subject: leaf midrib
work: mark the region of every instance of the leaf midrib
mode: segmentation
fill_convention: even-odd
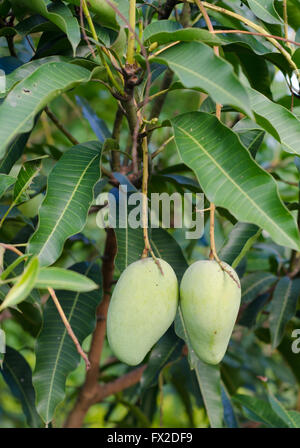
[[[184,129],[179,126],[176,127],[179,129],[195,143],[206,155],[216,166],[223,174],[240,192],[254,207],[259,213],[263,215],[268,222],[273,226],[286,238],[292,243],[292,247],[295,247],[295,241],[288,236],[276,222],[270,219],[267,213],[263,212],[265,211],[259,207],[256,203],[227,173],[222,167],[200,143],[190,134]]]
[[[290,280],[288,287],[284,296],[284,299],[281,306],[280,311],[279,317],[277,321],[277,324],[275,328],[274,340],[274,344],[276,344],[279,331],[281,324],[281,320],[284,312],[286,308],[288,299],[291,291],[291,288],[292,284]]]
[[[79,178],[77,183],[69,199],[60,216],[52,230],[47,239],[42,246],[40,250],[37,255],[40,256],[45,247],[48,243],[49,241],[52,237],[68,209],[70,204],[73,199],[75,194],[76,194],[84,176],[89,168],[92,164],[99,156],[99,154],[96,154],[91,160],[83,171],[80,177]]]

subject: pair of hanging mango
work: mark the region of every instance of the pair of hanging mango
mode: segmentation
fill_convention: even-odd
[[[115,355],[122,361],[129,365],[136,365],[142,362],[146,355],[172,324],[175,318],[178,306],[180,306],[185,326],[190,343],[197,356],[203,361],[209,364],[218,364],[224,356],[230,339],[237,316],[241,299],[241,290],[238,276],[232,267],[225,263],[211,260],[203,260],[193,263],[184,273],[179,289],[176,275],[172,267],[164,260],[158,259],[159,265],[151,258],[144,258],[129,265],[122,273],[114,289],[108,312],[107,327],[107,335],[110,346]]]

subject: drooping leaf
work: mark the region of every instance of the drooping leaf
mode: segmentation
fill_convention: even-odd
[[[36,365],[33,377],[33,382],[36,393],[37,408],[40,415],[47,424],[51,421],[55,410],[57,406],[65,397],[65,384],[67,376],[76,368],[79,362],[80,358],[76,348],[58,314],[54,303],[48,299],[44,312],[44,323],[43,328],[37,340],[36,353]],[[74,332],[80,343],[93,331],[96,323],[96,310],[101,298],[100,290],[96,290],[91,292],[83,293],[67,291],[56,291],[58,299]],[[88,266],[86,263],[81,263],[72,267],[74,271],[87,276],[95,282],[100,283],[101,279],[101,274],[99,268],[95,265]]]
[[[17,205],[23,201],[28,199],[28,195],[26,194],[26,190],[28,189],[34,178],[38,174],[41,161],[40,159],[35,159],[24,163],[21,168],[17,177],[17,179],[14,187],[13,200],[14,205]]]
[[[96,113],[85,99],[79,96],[76,96],[76,100],[78,104],[82,109],[84,117],[87,119],[92,129],[98,138],[101,143],[104,143],[105,139],[106,139],[112,136],[104,120],[100,119]]]
[[[15,177],[4,174],[0,174],[0,197],[2,197],[2,196],[9,187],[15,183],[16,179]]]
[[[53,23],[64,32],[66,33],[71,44],[73,49],[74,56],[75,56],[76,50],[81,38],[79,24],[76,18],[72,15],[71,11],[63,2],[59,1],[55,1],[55,3],[51,3],[48,7],[43,0],[18,0],[19,5],[24,7],[39,14]]]
[[[41,329],[43,320],[41,307],[36,303],[32,303],[32,300],[35,296],[36,290],[33,290],[28,298],[24,301],[18,305],[17,309],[11,307],[9,310],[13,317],[16,322],[18,322],[21,327],[35,338],[37,337]]]
[[[4,379],[8,385],[13,395],[21,402],[24,414],[25,414],[27,422],[30,427],[37,428],[42,426],[42,422],[35,408],[35,393],[32,384],[32,372],[30,367],[22,355],[12,348],[6,345],[5,359],[3,365],[3,369],[0,369],[0,373],[2,373]]]
[[[282,22],[274,7],[274,0],[248,0],[248,3],[250,8],[256,16],[267,23],[276,24],[282,25]]]
[[[276,276],[270,273],[264,272],[256,272],[249,274],[244,277],[241,282],[242,296],[242,303],[246,304],[251,302],[259,295],[264,293],[276,282],[277,278]]]
[[[152,21],[145,29],[143,34],[143,38],[146,45],[150,45],[152,43],[157,42],[159,45],[177,41],[187,42],[194,41],[203,42],[209,45],[222,45],[222,41],[218,36],[213,34],[206,30],[198,28],[184,28],[177,22],[169,20]]]
[[[123,272],[129,264],[140,259],[143,252],[144,246],[143,230],[140,226],[134,230],[128,221],[130,214],[134,210],[135,206],[128,205],[128,213],[122,213],[120,214],[117,212],[116,216],[119,223],[115,230],[118,248],[115,263],[120,272]],[[117,204],[119,204],[119,200],[123,200],[123,194],[117,194]],[[125,201],[127,200],[125,196]]]
[[[36,279],[38,274],[39,268],[39,261],[37,257],[33,257],[25,269],[23,273],[14,285],[10,290],[6,297],[0,306],[0,311],[6,308],[15,306],[21,302],[26,299],[26,298],[34,287]]]
[[[83,67],[63,62],[49,62],[40,66],[32,73],[17,84],[8,94],[4,101],[0,106],[0,118],[1,122],[0,137],[0,157],[3,157],[6,148],[18,134],[24,133],[32,129],[35,115],[46,106],[50,101],[63,92],[77,85],[88,81],[91,76],[91,72]]]
[[[298,250],[300,243],[299,233],[294,218],[284,205],[279,196],[276,184],[271,175],[262,169],[251,157],[247,150],[243,147],[238,138],[232,131],[219,122],[216,117],[202,112],[193,112],[178,116],[171,120],[174,130],[176,146],[183,161],[194,171],[203,190],[209,200],[217,205],[228,209],[239,221],[253,223],[268,231],[276,243]],[[237,163],[232,163],[233,158]]]
[[[13,199],[11,203],[6,212],[2,218],[0,225],[1,226],[8,215],[13,208],[20,203],[29,199],[27,192],[27,190],[32,182],[35,176],[38,174],[39,170],[40,160],[30,160],[32,161],[25,162],[22,166],[15,182],[13,194]]]
[[[6,77],[6,90],[4,96],[6,96],[16,85],[18,83],[32,74],[40,67],[45,64],[50,63],[65,62],[69,62],[70,59],[60,56],[52,56],[43,58],[31,61],[25,64],[21,64],[20,66],[14,68]]]
[[[164,229],[160,228],[153,228],[151,232],[151,237],[150,242],[155,255],[165,260],[171,265],[175,272],[179,282],[180,282],[184,273],[188,267],[188,265],[181,248],[176,242],[172,236]]]
[[[300,428],[300,412],[294,411],[292,412],[287,410],[279,400],[271,393],[270,388],[269,391],[268,396],[269,402],[273,410],[278,416],[280,419],[284,421],[289,428]]]
[[[300,296],[300,290],[298,281],[293,282],[289,277],[283,277],[278,282],[274,291],[270,309],[270,328],[272,344],[272,347],[275,348],[279,345],[283,337],[286,326],[290,319],[295,315],[298,299]]]
[[[38,256],[41,266],[47,266],[56,261],[62,251],[65,240],[69,237],[81,231],[86,221],[88,210],[93,198],[93,188],[100,176],[100,157],[101,147],[99,143],[95,142],[90,142],[75,146],[63,154],[60,160],[58,161],[48,177],[48,186],[46,196],[39,210],[39,224],[37,229],[29,241],[28,253],[35,254]]]
[[[269,403],[265,401],[252,396],[238,394],[233,397],[233,401],[241,405],[247,417],[252,420],[260,422],[268,426],[268,427],[283,428],[287,426],[277,415],[273,410]]]
[[[248,150],[251,154],[254,159],[255,159],[257,153],[264,139],[265,135],[264,130],[250,120],[248,119],[243,119],[238,122],[233,128],[233,129],[238,135],[242,143]]]
[[[233,406],[231,402],[231,398],[228,393],[224,385],[222,383],[221,387],[222,391],[222,399],[224,410],[224,419],[225,423],[228,428],[237,428],[238,426],[237,418],[236,417]]]
[[[230,264],[234,268],[238,265],[241,260],[257,239],[261,232],[259,228],[255,225],[241,222],[238,222],[233,228],[224,244],[219,253],[220,259]]]
[[[183,343],[175,334],[173,328],[170,328],[159,341],[155,346],[151,353],[147,366],[142,376],[140,386],[141,384],[141,392],[143,392],[157,383],[158,376],[164,367],[168,364],[177,359],[179,359],[182,351]]]
[[[300,121],[294,114],[284,107],[271,101],[267,97],[253,89],[249,88],[247,90],[249,96],[252,110],[254,111],[256,122],[282,144],[282,148],[289,153],[300,154],[299,144],[300,134]]]
[[[205,91],[217,102],[223,104],[230,105],[251,117],[252,115],[250,104],[246,90],[235,75],[232,66],[226,61],[216,56],[211,48],[206,45],[199,42],[189,42],[187,43],[181,43],[166,50],[160,55],[155,58],[156,62],[164,63],[168,65],[176,74],[184,86],[188,88],[197,88]]]
[[[8,174],[15,163],[21,156],[28,140],[30,135],[30,133],[26,133],[28,134],[22,134],[13,141],[9,146],[6,153],[0,162],[0,172],[3,173]]]
[[[94,281],[87,277],[77,272],[61,268],[55,267],[51,267],[47,268],[41,268],[36,279],[35,288],[46,288],[50,287],[54,289],[82,292],[86,292],[98,289],[98,285]]]

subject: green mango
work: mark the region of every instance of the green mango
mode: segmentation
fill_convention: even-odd
[[[122,361],[130,365],[136,365],[142,362],[148,352],[167,330],[175,319],[178,303],[178,284],[176,276],[172,268],[166,261],[159,259],[163,274],[152,258],[145,258],[131,264],[124,270],[115,287],[109,307],[107,321],[107,334],[110,347],[116,356]]]
[[[223,261],[222,264],[231,274],[236,280],[236,283],[228,273],[224,271],[216,261],[206,260],[202,260],[194,263],[187,269],[182,279],[180,287],[180,305],[182,312],[183,318],[193,349],[201,360],[209,364],[218,364],[224,356],[230,339],[237,316],[241,299],[241,290],[238,276],[233,268]]]

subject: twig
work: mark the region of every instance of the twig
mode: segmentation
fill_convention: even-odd
[[[73,342],[78,352],[83,359],[86,365],[86,370],[90,370],[90,362],[87,356],[83,350],[76,336],[73,331],[69,322],[62,308],[53,288],[48,288],[48,290],[51,296],[59,314],[67,331]]]
[[[231,30],[223,29],[221,30],[216,30],[210,31],[211,33],[216,34],[227,34],[231,33],[236,34],[244,34],[256,36],[274,38],[272,39],[283,41],[287,43],[290,43],[296,46],[300,46],[300,43],[286,38],[270,34],[268,34],[257,32],[253,32],[245,30]]]
[[[0,242],[0,246],[1,246],[5,249],[9,250],[15,253],[20,256],[23,256],[24,254],[14,246],[9,244],[1,243]]]
[[[50,110],[47,105],[45,108],[45,111],[47,115],[56,126],[67,138],[73,145],[75,145],[80,144],[64,126],[59,120]]]
[[[152,153],[151,158],[153,159],[162,152],[165,148],[174,138],[174,136],[172,136],[168,138],[156,151]]]
[[[115,118],[112,135],[112,138],[118,143],[119,143],[123,117],[124,115],[123,111],[120,106],[119,104],[118,107],[115,117]],[[112,170],[115,171],[119,171],[120,169],[120,152],[116,151],[112,151],[111,153],[111,157],[112,163],[111,161]]]
[[[92,36],[96,43],[97,50],[102,63],[106,70],[108,76],[112,84],[121,95],[124,93],[122,89],[117,82],[114,77],[109,66],[106,61],[105,57],[103,55],[103,50],[101,46],[94,26],[93,21],[90,14],[86,0],[80,0],[80,3],[84,14],[87,20]]]
[[[283,0],[283,11],[284,27],[285,37],[287,42],[287,46],[288,45],[290,49],[291,47],[288,38],[288,19],[287,4],[287,0]]]

